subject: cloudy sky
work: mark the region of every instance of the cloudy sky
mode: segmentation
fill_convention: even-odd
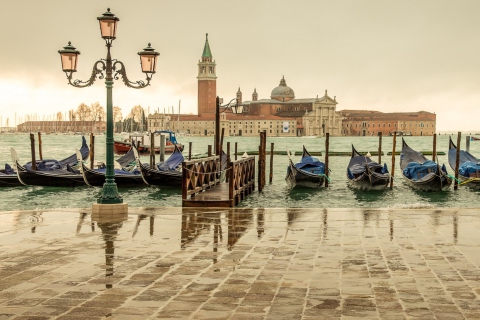
[[[61,67],[58,51],[70,41],[81,53],[76,77],[83,80],[89,78],[94,61],[105,57],[106,52],[96,18],[109,8],[120,19],[117,37],[113,44],[112,56],[124,62],[130,80],[143,80],[137,53],[149,43],[161,53],[157,70],[150,87],[140,90],[126,88],[120,80],[114,84],[113,104],[121,107],[124,117],[136,104],[163,112],[174,105],[176,112],[181,99],[181,113],[195,113],[197,104],[197,63],[201,56],[207,31],[213,56],[217,64],[217,93],[226,100],[233,99],[239,86],[246,101],[256,87],[260,99],[268,97],[283,75],[298,99],[324,95],[325,89],[338,100],[338,109],[366,109],[384,111],[428,111],[437,113],[437,130],[479,130],[477,111],[480,103],[480,0],[447,1],[439,0],[300,0],[240,0],[236,1],[204,0],[81,1],[59,0],[3,1],[0,16],[0,116],[4,125],[8,117],[10,125],[27,115],[50,116],[76,108],[81,103],[91,104],[98,101],[105,106],[106,94],[103,80],[99,80],[91,87],[80,89],[69,86]]]

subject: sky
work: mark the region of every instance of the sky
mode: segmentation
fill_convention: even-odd
[[[106,105],[106,92],[104,80],[97,80],[92,87],[80,89],[69,86],[61,67],[58,51],[70,41],[81,53],[75,79],[88,80],[95,61],[106,57],[105,42],[101,39],[97,18],[109,8],[120,20],[116,39],[113,43],[112,57],[123,62],[130,80],[144,80],[137,53],[149,43],[160,53],[157,70],[149,87],[139,90],[128,88],[119,80],[115,82],[113,90],[113,105],[121,107],[124,118],[136,104],[148,110],[170,111],[173,106],[176,112],[195,114],[197,109],[197,64],[202,54],[207,32],[213,57],[217,64],[217,94],[226,101],[234,98],[240,86],[244,100],[250,100],[255,87],[260,99],[267,99],[284,75],[288,86],[294,90],[296,98],[311,98],[324,95],[325,91],[338,102],[337,109],[364,109],[386,112],[413,112],[422,110],[437,113],[437,131],[479,130],[477,109],[480,103],[480,0],[447,1],[443,0],[260,0],[182,0],[176,1],[152,0],[132,1],[84,0],[80,2],[67,0],[3,1],[0,16],[0,126],[4,126],[8,117],[11,126],[24,120],[26,115],[38,114],[39,119],[77,108],[80,103]]]

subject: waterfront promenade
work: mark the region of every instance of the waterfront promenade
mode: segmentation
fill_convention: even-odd
[[[95,217],[86,209],[74,209],[4,212],[0,214],[0,319],[284,319],[480,319],[480,218],[476,209],[319,209],[246,209],[129,208],[128,216]]]

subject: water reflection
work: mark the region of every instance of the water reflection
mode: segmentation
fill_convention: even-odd
[[[118,230],[123,226],[123,222],[128,219],[128,215],[126,212],[123,214],[92,214],[92,220],[96,222],[98,227],[102,230],[102,237],[105,243],[105,285],[107,289],[114,287],[112,277],[114,273],[114,255],[115,247],[114,243],[116,239],[118,234]]]
[[[458,216],[457,212],[454,212],[453,217],[453,234],[454,244],[457,244],[458,238]]]
[[[30,216],[31,229],[31,233],[35,233],[36,231],[37,226],[41,224],[43,221],[42,212],[36,212]]]
[[[243,209],[239,210],[233,209],[214,211],[200,211],[190,208],[182,208],[181,237],[180,245],[181,249],[185,249],[189,246],[193,245],[197,239],[208,237],[212,240],[213,264],[217,262],[217,257],[219,250],[221,250],[224,239],[224,230],[227,230],[226,238],[226,242],[223,247],[227,250],[231,251],[245,233],[253,224],[253,214],[252,209],[247,210]],[[258,238],[264,231],[264,215],[263,211],[257,215],[257,223],[256,228]]]
[[[251,224],[253,218],[253,214],[251,209],[244,209],[238,211],[234,209],[234,210],[228,212],[228,250],[232,250],[234,246],[243,235],[248,228]]]
[[[264,234],[265,215],[265,210],[264,208],[260,208],[258,209],[257,218],[257,237],[260,238],[261,238],[262,234]]]
[[[349,186],[349,188],[352,192],[353,195],[357,201],[367,203],[371,203],[381,201],[385,199],[390,193],[390,190],[385,189],[379,190],[360,190]]]
[[[139,214],[136,221],[132,235],[132,239],[134,238],[138,231],[138,227],[140,226],[141,221],[146,220],[144,219],[149,218],[149,232],[150,236],[153,236],[154,232],[154,215]]]

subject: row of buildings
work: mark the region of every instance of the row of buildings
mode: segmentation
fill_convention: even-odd
[[[360,110],[347,110],[337,111],[338,103],[335,96],[331,98],[326,89],[323,96],[312,98],[297,98],[293,89],[288,86],[283,76],[278,86],[273,88],[269,98],[260,99],[255,88],[249,100],[244,98],[240,87],[235,96],[237,100],[243,107],[243,113],[233,113],[231,109],[222,110],[220,117],[220,128],[224,130],[225,136],[257,136],[261,131],[266,131],[269,136],[289,137],[294,136],[323,136],[327,133],[333,136],[365,136],[382,134],[386,135],[396,131],[408,135],[433,135],[436,130],[436,114],[424,111],[409,113],[383,113],[378,111]],[[216,63],[213,59],[207,35],[203,52],[197,66],[198,96],[197,115],[155,113],[147,116],[148,131],[169,130],[190,135],[214,136],[217,89]],[[17,131],[70,132],[105,132],[105,121],[35,121],[21,124],[17,126]]]
[[[362,136],[383,134],[387,135],[395,131],[408,135],[433,135],[436,130],[436,114],[424,111],[409,113],[383,113],[378,111],[360,110],[347,110],[337,111],[337,99],[329,96],[326,89],[323,97],[307,98],[296,98],[294,90],[288,86],[283,76],[278,86],[273,88],[269,98],[260,99],[255,88],[249,100],[243,100],[243,92],[239,88],[236,94],[237,101],[243,105],[243,113],[234,113],[230,110],[222,110],[220,117],[220,126],[227,136],[256,136],[262,131],[266,131],[269,136],[323,136],[327,133],[333,136]],[[216,63],[213,59],[207,35],[201,59],[198,63],[198,98],[197,115],[191,115],[156,113],[148,116],[148,124],[149,130],[168,130],[193,135],[213,135],[215,130],[216,88]]]

